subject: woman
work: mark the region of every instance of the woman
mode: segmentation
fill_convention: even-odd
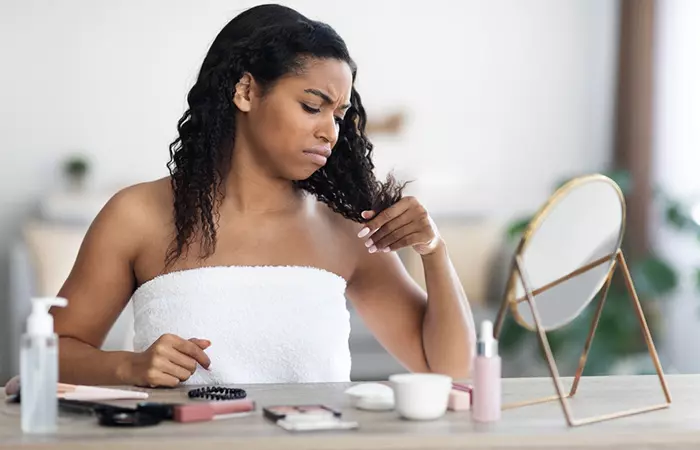
[[[70,300],[67,308],[52,310],[60,340],[60,378],[63,382],[110,385],[175,386],[181,383],[227,383],[348,381],[350,371],[348,298],[374,335],[408,370],[468,376],[475,337],[470,310],[444,244],[423,206],[414,198],[402,198],[401,187],[390,179],[382,184],[373,177],[372,146],[365,135],[366,115],[354,84],[356,68],[342,39],[328,25],[310,20],[289,8],[268,4],[245,11],[226,25],[212,44],[188,97],[189,108],[178,123],[179,136],[171,146],[170,177],[129,187],[114,196],[91,225],[74,266],[59,295]],[[99,349],[108,331],[129,300],[135,303],[135,352],[106,352]],[[394,251],[409,246],[422,255],[427,283],[427,294],[412,282]]]

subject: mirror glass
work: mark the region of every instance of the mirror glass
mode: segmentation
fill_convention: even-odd
[[[575,179],[560,188],[533,219],[523,236],[518,250],[529,283],[535,294],[534,298],[543,327],[547,331],[559,328],[574,320],[604,285],[612,263],[620,246],[624,229],[625,207],[623,197],[618,187],[612,180],[602,176],[590,176]],[[525,299],[525,293],[518,275],[515,270],[510,279],[507,294],[515,319],[528,329],[536,330],[529,304]],[[579,271],[595,261],[605,261],[590,270]]]

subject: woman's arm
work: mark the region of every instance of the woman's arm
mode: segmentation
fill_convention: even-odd
[[[128,189],[114,196],[105,206],[88,229],[71,272],[58,294],[68,299],[68,306],[64,308],[52,308],[56,332],[59,336],[60,381],[79,384],[125,384],[128,362],[131,355],[127,352],[106,352],[99,350],[109,330],[127,303],[135,285],[132,264],[140,243],[140,234],[136,232],[141,219],[137,215],[134,208],[138,202],[138,193]]]
[[[408,197],[381,213],[367,224],[370,234],[361,233],[361,251],[356,270],[348,285],[348,296],[367,325],[384,347],[410,370],[416,372],[430,371],[449,375],[456,379],[469,377],[476,336],[472,314],[463,289],[451,262],[445,245],[423,207],[413,198]],[[381,250],[388,247],[391,251],[411,245],[421,253],[426,282],[427,294],[411,279],[397,255]],[[367,240],[373,241],[365,246]]]
[[[428,296],[428,304],[423,323],[423,338],[429,365],[433,371],[452,375],[455,378],[465,378],[469,376],[476,343],[475,325],[469,305],[461,283],[451,262],[444,242],[440,240],[434,252],[422,257]]]
[[[176,336],[164,336],[146,352],[140,354],[123,351],[108,352],[100,350],[105,337],[131,297],[136,283],[133,270],[133,262],[150,229],[149,211],[153,211],[153,205],[148,202],[148,188],[144,185],[138,185],[120,192],[111,199],[92,223],[85,237],[73,268],[58,295],[69,299],[67,308],[52,308],[56,332],[59,336],[59,378],[63,383],[112,385],[125,384],[175,386],[180,380],[187,379],[196,368],[195,361],[208,367],[209,361],[203,350],[207,344],[198,340],[186,341]]]

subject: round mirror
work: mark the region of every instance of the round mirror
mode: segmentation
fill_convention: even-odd
[[[625,207],[624,198],[618,186],[610,179],[600,174],[573,179],[558,189],[531,221],[524,233],[516,252],[522,262],[526,282],[532,291],[538,314],[545,332],[556,329],[569,323],[579,315],[605,284],[622,241],[625,219]],[[519,323],[530,330],[537,330],[517,269],[514,267],[508,282],[506,296],[514,316]]]

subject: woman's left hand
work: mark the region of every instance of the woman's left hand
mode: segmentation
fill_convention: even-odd
[[[411,245],[422,257],[432,253],[439,247],[441,240],[438,230],[427,211],[415,197],[406,197],[378,214],[374,211],[363,211],[362,216],[369,220],[358,234],[358,238],[366,238],[365,245],[370,253],[395,251]]]

